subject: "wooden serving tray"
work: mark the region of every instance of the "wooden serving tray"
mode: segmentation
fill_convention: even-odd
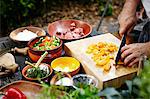
[[[86,54],[86,50],[89,45],[91,44],[95,44],[99,42],[111,42],[115,44],[119,47],[120,43],[120,40],[111,34],[109,33],[105,34],[104,34],[87,38],[70,42],[63,44],[65,45],[64,50],[65,50],[67,55],[74,57],[80,61],[86,74],[92,75],[96,77],[99,81],[99,86],[98,86],[101,90],[104,87],[112,86],[115,87],[119,87],[125,82],[123,81],[131,79],[136,75],[137,69],[137,67],[128,67],[121,65],[116,69],[115,65],[114,67],[113,65],[109,71],[110,72],[105,73],[101,68],[97,67],[94,61],[92,60],[90,55],[88,54]]]

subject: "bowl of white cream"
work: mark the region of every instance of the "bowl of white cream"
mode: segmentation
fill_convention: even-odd
[[[72,82],[71,75],[67,73],[58,72],[60,73],[56,73],[52,78],[50,82],[51,85],[66,86],[72,86]]]
[[[12,31],[9,36],[10,38],[11,39],[16,42],[26,42],[26,43],[32,39],[33,39],[39,36],[45,36],[46,34],[46,33],[42,28],[31,26],[27,27],[22,27]]]

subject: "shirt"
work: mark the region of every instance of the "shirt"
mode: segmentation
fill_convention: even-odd
[[[147,15],[150,19],[150,0],[141,0],[145,9]]]

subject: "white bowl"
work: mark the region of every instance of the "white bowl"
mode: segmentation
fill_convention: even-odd
[[[17,29],[12,31],[9,36],[10,38],[11,39],[16,42],[26,42],[26,43],[32,39],[33,39],[36,34],[38,38],[38,36],[45,36],[46,34],[46,33],[43,29],[38,27],[28,26],[29,27],[25,27],[17,28]],[[23,32],[26,31],[28,32]],[[31,34],[33,35],[28,35]],[[33,34],[34,32],[35,34]],[[19,34],[20,34],[21,34],[20,36]],[[18,38],[18,34],[19,36]]]

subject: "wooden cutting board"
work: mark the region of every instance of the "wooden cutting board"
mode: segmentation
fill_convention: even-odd
[[[92,60],[90,55],[86,53],[87,47],[92,44],[95,44],[99,42],[111,42],[115,44],[119,47],[121,41],[117,38],[111,34],[109,33],[105,34],[104,34],[87,38],[70,42],[63,44],[65,45],[64,50],[65,50],[67,55],[74,57],[80,61],[86,74],[92,75],[96,77],[99,81],[99,86],[98,86],[101,90],[104,87],[112,86],[115,87],[119,87],[125,82],[123,81],[131,79],[136,75],[137,69],[137,67],[128,67],[121,65],[116,67],[119,67],[117,68],[114,66],[112,66],[108,73],[104,72],[103,73],[103,69],[96,66],[95,62]]]

